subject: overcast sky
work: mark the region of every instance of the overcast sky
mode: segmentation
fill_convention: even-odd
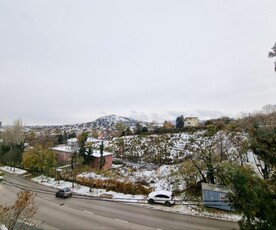
[[[226,115],[234,117],[243,112],[250,112],[261,109],[266,104],[276,104],[276,74],[274,70],[274,58],[268,59],[268,53],[276,41],[276,0],[270,0],[119,0],[0,0],[0,120],[4,125],[11,124],[17,119],[21,119],[25,125],[50,124],[71,124],[92,121],[104,115],[116,114],[146,121],[154,121],[175,120],[178,115],[197,116],[201,119],[212,118]]]

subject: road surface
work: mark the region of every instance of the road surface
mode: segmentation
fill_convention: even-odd
[[[173,230],[214,229],[238,229],[238,224],[233,222],[197,217],[151,209],[129,204],[82,197],[74,196],[72,198],[64,199],[56,198],[54,194],[57,190],[37,184],[22,177],[6,173],[4,181],[0,183],[0,204],[8,204],[14,202],[16,198],[16,194],[20,191],[19,187],[26,186],[36,190],[37,194],[36,201],[39,207],[34,219],[39,224],[41,229],[61,229],[76,230],[93,229],[97,230],[101,229],[144,230],[150,229],[159,230]]]

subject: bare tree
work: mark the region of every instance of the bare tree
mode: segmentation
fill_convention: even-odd
[[[217,132],[214,136],[200,134],[196,137],[191,138],[185,147],[186,156],[188,160],[192,163],[197,170],[203,182],[224,184],[225,168],[227,166],[242,165],[247,161],[248,142],[246,138],[240,133]]]
[[[23,141],[24,143],[24,128],[21,120],[18,120],[14,121],[13,125],[9,127],[5,128],[2,134],[2,138],[5,145],[17,145],[22,143]]]
[[[276,105],[268,104],[262,107],[262,109],[263,113],[266,114],[270,114],[276,112]]]
[[[186,146],[186,151],[187,149],[189,153],[187,155],[195,167],[196,167],[202,178],[203,182],[209,182],[213,184],[215,184],[215,169],[216,162],[218,162],[219,157],[215,148],[214,136],[210,137],[202,137],[202,139],[190,139],[190,144]],[[205,174],[206,171],[206,176]]]
[[[0,222],[5,225],[8,229],[14,229],[16,225],[17,230],[18,229],[22,229],[22,227],[23,223],[28,224],[33,224],[31,218],[34,216],[38,209],[37,205],[36,205],[34,200],[36,196],[36,194],[32,192],[28,191],[22,191],[17,195],[17,199],[14,204],[10,206],[6,206],[0,205]]]

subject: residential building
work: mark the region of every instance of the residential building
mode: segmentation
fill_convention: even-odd
[[[65,165],[70,164],[72,155],[74,151],[78,151],[78,150],[67,145],[61,145],[63,146],[58,146],[51,148],[51,149],[55,151],[57,155],[57,160],[60,165]],[[111,168],[112,167],[113,157],[113,153],[107,152],[104,151],[103,154],[104,161],[103,170],[107,170]],[[99,151],[95,151],[97,152],[93,152],[92,156],[93,156],[90,166],[95,169],[99,169],[101,157],[101,155]]]
[[[184,122],[184,127],[197,127],[199,125],[199,121],[198,117],[185,117]]]
[[[74,150],[75,149],[70,146],[66,145],[61,145],[63,146],[57,146],[50,148],[55,151],[57,156],[57,160],[58,164],[63,165],[70,164],[71,158],[74,151]]]
[[[113,157],[113,153],[107,152],[104,151],[103,154],[104,160],[104,164],[102,169],[105,170],[107,170],[111,168],[112,167]],[[93,152],[93,158],[91,163],[91,167],[95,169],[99,169],[101,157],[101,155],[99,151],[95,152]]]

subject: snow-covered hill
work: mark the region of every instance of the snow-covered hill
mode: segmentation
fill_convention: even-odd
[[[118,123],[122,123],[127,126],[129,127],[133,127],[139,122],[136,120],[131,118],[114,115],[107,115],[109,116],[104,116],[99,118],[92,122],[87,123],[85,124],[93,128],[101,130],[106,129],[115,129],[115,125]]]
[[[122,127],[128,128],[130,131],[135,132],[138,123],[142,127],[150,127],[150,123],[133,119],[128,117],[120,116],[112,114],[113,115],[109,115],[97,118],[96,120],[82,123],[68,124],[61,125],[31,126],[26,126],[27,130],[34,130],[35,132],[39,132],[39,135],[43,135],[45,133],[50,133],[53,135],[57,135],[64,132],[71,133],[75,133],[78,135],[83,132],[96,132],[101,135],[101,139],[110,139],[117,135],[118,129],[117,124],[120,123],[122,124],[121,128]]]

